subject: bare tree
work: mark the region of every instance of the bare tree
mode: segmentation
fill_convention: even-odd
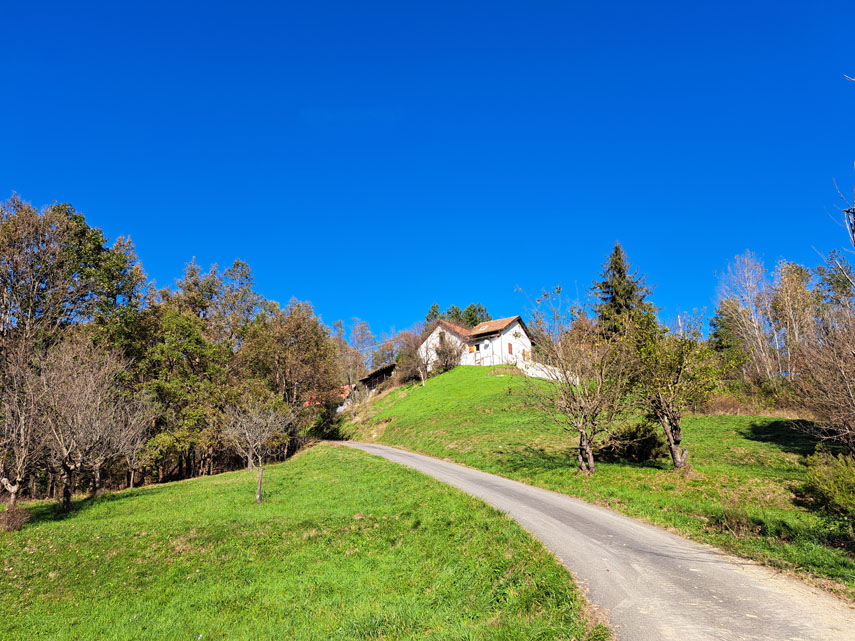
[[[226,409],[224,435],[239,454],[246,460],[248,469],[258,468],[256,503],[262,503],[263,463],[275,448],[286,445],[290,439],[291,430],[295,423],[295,415],[290,409],[278,407],[270,401],[264,402],[254,398],[244,399],[243,405],[230,407]]]
[[[427,334],[423,322],[410,330],[400,332],[397,336],[397,350],[399,357],[397,375],[400,380],[405,381],[418,378],[423,386],[427,378],[431,362],[431,353],[426,349],[421,349],[422,345]]]
[[[10,507],[14,508],[23,484],[43,456],[44,435],[39,420],[42,390],[33,361],[34,349],[24,340],[14,340],[7,338],[3,343],[0,377],[3,417],[0,427],[0,483],[10,495]]]
[[[106,458],[116,452],[115,440],[110,434],[121,425],[119,378],[125,369],[124,363],[113,353],[96,348],[88,337],[81,332],[74,332],[48,351],[40,375],[42,406],[40,414],[45,426],[46,439],[52,463],[61,476],[63,485],[62,502],[63,511],[70,508],[73,485],[73,475],[78,474],[88,466],[94,473],[96,489],[99,482],[100,466]]]
[[[783,373],[779,357],[780,353],[780,337],[773,331],[771,306],[772,290],[766,270],[761,261],[752,253],[748,251],[733,259],[726,271],[720,278],[718,294],[720,305],[727,305],[731,313],[732,329],[749,356],[746,366],[749,378],[770,380]]]
[[[100,461],[97,470],[93,469],[93,490],[97,493],[100,489],[100,467],[108,460],[115,457],[121,457],[127,465],[129,475],[128,486],[133,488],[138,467],[156,415],[155,407],[148,396],[141,394],[134,395],[120,395],[116,400],[114,417],[115,421],[112,427],[102,424],[108,430],[103,435],[100,446],[96,450],[95,455]]]
[[[435,350],[435,360],[433,363],[434,369],[439,373],[443,373],[449,371],[460,364],[466,346],[461,341],[450,337],[445,331],[440,331],[437,344]]]
[[[123,458],[128,468],[128,487],[133,488],[135,484],[135,476],[143,458],[144,448],[149,436],[156,417],[156,410],[148,397],[137,395],[123,400],[118,409],[119,424],[121,428],[115,434],[111,449],[119,456]]]
[[[622,332],[605,332],[577,306],[566,308],[562,301],[560,287],[538,298],[531,325],[538,351],[538,360],[545,379],[529,379],[529,390],[536,405],[560,426],[578,437],[577,457],[579,470],[587,475],[595,472],[594,443],[602,435],[626,419],[630,410],[631,370],[627,352],[626,335]]]
[[[817,421],[806,428],[822,439],[838,443],[845,447],[851,455],[855,457],[855,317],[844,310],[838,310],[817,326],[815,339],[800,346],[796,354],[798,376],[794,377],[794,387],[802,405],[817,417]]]

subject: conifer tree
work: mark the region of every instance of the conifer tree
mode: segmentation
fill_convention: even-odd
[[[444,315],[445,319],[450,322],[457,325],[464,325],[463,311],[459,307],[455,305],[451,305],[446,311]]]
[[[430,323],[436,320],[444,317],[444,315],[440,312],[438,303],[433,303],[428,312],[425,318],[426,322]]]
[[[463,323],[465,327],[472,328],[481,323],[487,321],[492,320],[492,318],[486,309],[479,303],[475,304],[471,304],[465,308],[462,314]]]
[[[651,292],[650,288],[645,284],[643,276],[639,276],[637,271],[631,271],[631,266],[620,243],[616,243],[613,250],[604,264],[600,282],[596,281],[591,289],[598,301],[595,307],[601,326],[606,333],[613,333],[622,329],[624,317],[637,313],[651,313],[656,310],[647,299]]]

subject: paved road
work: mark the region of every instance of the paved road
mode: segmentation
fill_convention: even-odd
[[[348,442],[348,446],[409,466],[479,498],[508,514],[547,546],[574,574],[591,602],[604,613],[620,641],[722,641],[755,640],[771,641],[810,640],[855,641],[855,609],[834,597],[758,565],[725,554],[608,510],[570,497],[441,460],[380,445]]]

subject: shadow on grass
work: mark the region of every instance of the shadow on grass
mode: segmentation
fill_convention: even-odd
[[[808,433],[806,429],[811,426],[811,422],[800,420],[776,420],[769,422],[760,422],[752,423],[743,433],[747,439],[776,445],[780,450],[805,456],[813,454],[819,441]]]
[[[559,471],[574,473],[578,472],[578,463],[575,448],[567,451],[549,452],[542,448],[536,448],[527,446],[519,450],[507,452],[496,452],[497,457],[501,462],[502,466],[511,471],[528,473],[534,475],[546,472]],[[669,469],[668,461],[662,460],[654,460],[643,462],[634,462],[626,460],[602,457],[596,457],[596,463],[622,466],[633,468]]]
[[[105,492],[97,497],[87,496],[72,499],[71,508],[67,511],[62,511],[60,502],[48,499],[33,503],[23,503],[19,505],[30,513],[30,517],[24,526],[24,529],[46,522],[51,522],[67,520],[75,518],[78,514],[82,514],[103,503],[108,503],[116,501],[124,501],[144,496],[152,496],[167,489],[163,486],[152,485],[143,487],[112,492]]]

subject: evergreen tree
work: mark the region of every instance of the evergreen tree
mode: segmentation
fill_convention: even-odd
[[[492,320],[492,318],[485,308],[479,303],[477,304],[471,304],[463,311],[462,315],[463,325],[466,327],[471,328],[483,322]]]
[[[438,303],[434,303],[430,308],[425,318],[426,322],[430,323],[436,320],[444,317],[444,315],[440,312]]]
[[[446,320],[457,325],[464,325],[463,313],[460,308],[455,305],[451,305],[446,311],[444,317]]]
[[[620,243],[616,243],[614,249],[604,264],[600,281],[595,281],[592,290],[598,301],[595,308],[603,330],[609,334],[622,330],[624,317],[638,313],[652,313],[656,310],[647,299],[651,292],[650,288],[645,284],[643,276],[639,276],[637,270],[633,272]]]
[[[711,347],[717,352],[721,353],[741,348],[742,345],[736,330],[736,316],[739,312],[738,305],[733,299],[728,298],[721,301],[709,323],[710,329],[709,340]]]

